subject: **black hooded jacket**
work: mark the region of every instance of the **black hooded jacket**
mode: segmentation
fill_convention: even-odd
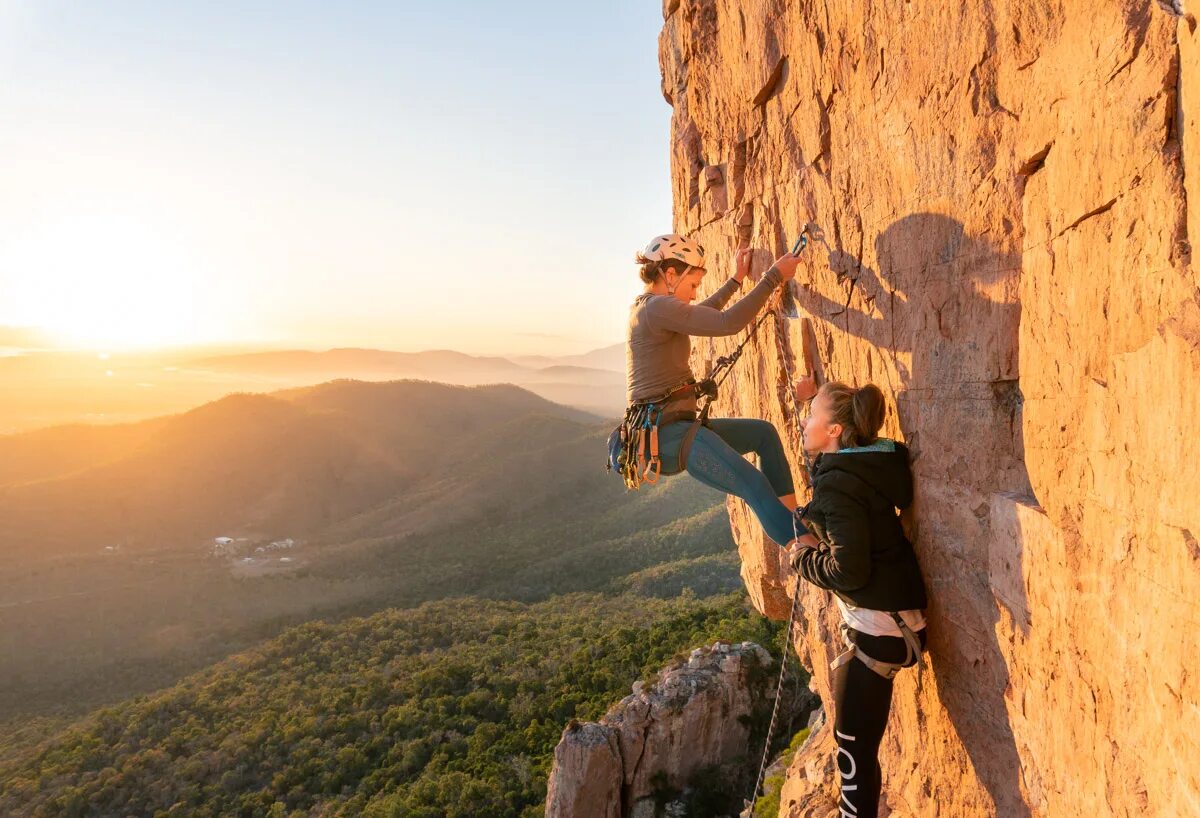
[[[815,585],[833,591],[852,605],[882,611],[921,609],[927,606],[926,589],[915,554],[902,528],[896,509],[905,509],[913,500],[912,479],[906,446],[895,442],[893,451],[886,451],[892,441],[881,441],[868,449],[819,454],[812,468],[813,501],[803,510],[803,521],[820,541],[819,547],[801,550],[798,567],[803,577]]]

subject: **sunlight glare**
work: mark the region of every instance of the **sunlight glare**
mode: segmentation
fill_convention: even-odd
[[[12,241],[0,244],[0,260],[9,281],[3,320],[42,328],[60,343],[105,350],[102,360],[114,349],[135,349],[186,343],[219,336],[220,327],[204,320],[197,308],[199,273],[183,243],[172,240],[172,231],[161,229],[150,220],[123,218],[93,212],[79,213],[70,221],[60,218]]]

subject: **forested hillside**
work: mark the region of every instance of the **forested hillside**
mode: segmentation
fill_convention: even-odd
[[[700,600],[690,593],[670,601],[623,595],[570,594],[537,604],[458,597],[336,624],[309,623],[159,693],[101,711],[54,739],[45,749],[0,772],[0,814],[57,817],[122,815],[167,816],[405,816],[466,818],[540,815],[552,750],[569,718],[594,719],[629,691],[632,681],[650,678],[672,656],[718,639],[776,644],[778,630],[734,593]]]

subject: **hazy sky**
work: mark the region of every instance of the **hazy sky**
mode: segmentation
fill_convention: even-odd
[[[669,107],[660,95],[657,59],[661,3],[629,0],[591,6],[547,2],[237,3],[147,2],[63,3],[46,0],[0,1],[0,325],[42,325],[85,346],[247,339],[297,346],[369,345],[399,349],[454,348],[470,352],[578,352],[621,340],[628,302],[639,289],[631,256],[653,234],[670,230]]]

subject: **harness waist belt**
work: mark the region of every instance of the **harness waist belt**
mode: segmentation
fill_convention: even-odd
[[[697,412],[688,410],[681,410],[663,414],[659,420],[657,425],[664,426],[672,422],[686,421],[691,422],[696,420]]]
[[[698,384],[694,379],[672,389],[664,395],[654,399],[646,399],[634,401],[633,405],[649,405],[653,404],[663,406],[679,398],[687,396],[699,397]]]
[[[847,650],[836,656],[830,664],[831,669],[836,669],[847,663],[856,657],[871,670],[887,679],[892,679],[901,669],[912,665],[915,657],[919,684],[924,665],[921,643],[914,633],[898,614],[890,613],[901,632],[906,646],[906,657],[904,663],[892,663],[880,661],[869,656],[850,637],[848,624],[842,623],[841,628],[843,640],[847,646]]]

